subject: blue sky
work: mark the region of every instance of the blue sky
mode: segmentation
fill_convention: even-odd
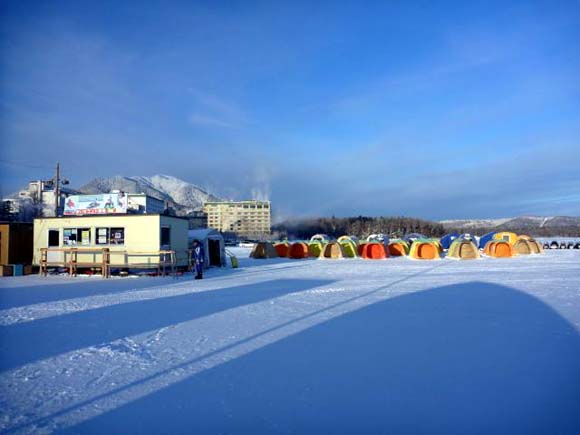
[[[80,186],[96,176],[167,174],[190,181],[223,196],[238,199],[267,194],[278,217],[328,215],[406,215],[434,219],[526,215],[580,215],[580,1],[473,2],[385,1],[369,2],[234,2],[88,2],[46,1],[1,2],[0,50],[0,193],[6,195],[35,178],[50,177],[52,164],[58,160],[73,185]]]

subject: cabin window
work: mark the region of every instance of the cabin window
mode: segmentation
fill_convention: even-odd
[[[110,228],[110,232],[109,243],[111,244],[120,245],[124,245],[125,232],[125,228],[115,227],[117,228]]]
[[[109,228],[97,228],[96,231],[96,243],[97,245],[101,245],[108,244],[109,234]]]
[[[104,227],[102,228],[97,228],[97,237],[96,244],[103,245],[103,244],[118,245],[124,245],[124,238],[125,228],[117,227]]]
[[[66,246],[73,246],[84,245],[82,246],[90,245],[90,228],[63,228],[63,244]]]
[[[168,249],[170,248],[171,240],[171,228],[169,227],[161,227],[160,236],[160,241],[161,249]]]

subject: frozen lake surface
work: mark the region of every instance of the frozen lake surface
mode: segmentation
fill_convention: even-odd
[[[240,269],[208,270],[204,281],[194,281],[190,275],[177,278],[120,278],[112,279],[26,276],[0,279],[0,431],[9,433],[156,434],[266,433],[521,434],[579,434],[580,426],[580,251],[548,251],[543,255],[504,259],[416,261],[401,257],[384,260],[255,260],[247,258],[248,249],[232,248],[240,258]]]

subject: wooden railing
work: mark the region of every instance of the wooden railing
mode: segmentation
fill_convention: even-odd
[[[47,276],[49,267],[64,267],[68,269],[70,276],[77,276],[78,268],[81,267],[100,268],[102,277],[109,279],[112,267],[129,268],[157,268],[158,275],[166,276],[169,273],[175,275],[177,262],[176,259],[176,251],[170,250],[148,251],[112,251],[108,248],[41,248],[40,269],[40,275]],[[50,259],[48,254],[52,252],[61,254],[58,259]],[[188,257],[188,268],[191,269],[191,261]],[[144,261],[135,261],[136,257]],[[81,261],[79,261],[79,254],[81,254]],[[190,252],[186,253],[190,258]],[[86,259],[92,255],[92,259]]]

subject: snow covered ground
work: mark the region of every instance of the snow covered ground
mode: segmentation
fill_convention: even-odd
[[[247,249],[233,248],[241,257],[239,269],[210,270],[202,282],[189,277],[117,279],[24,276],[0,279],[0,431],[10,433],[155,434],[258,433],[527,434],[580,434],[580,251],[547,251],[545,255],[473,261],[446,260],[426,262],[397,258],[378,261],[355,259],[332,261],[304,260],[251,260]]]

